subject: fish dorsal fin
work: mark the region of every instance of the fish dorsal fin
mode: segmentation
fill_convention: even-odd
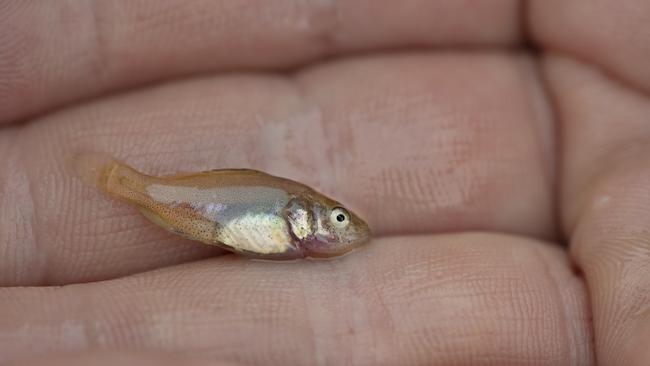
[[[257,170],[251,169],[228,168],[224,169],[215,169],[207,170],[199,172],[184,172],[182,171],[172,174],[160,176],[160,178],[177,179],[186,179],[194,177],[208,176],[218,174],[233,175],[254,176],[265,175],[267,174]]]
[[[215,172],[222,173],[229,173],[248,174],[254,175],[257,174],[265,174],[260,171],[252,169],[242,168],[227,168],[225,169],[213,169],[201,172],[202,173],[211,173]]]

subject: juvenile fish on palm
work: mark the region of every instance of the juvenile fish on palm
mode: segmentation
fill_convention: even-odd
[[[370,238],[370,230],[365,222],[338,202],[298,182],[249,169],[223,169],[192,174],[156,177],[144,174],[115,159],[88,155],[78,159],[87,174],[91,174],[99,188],[110,195],[135,206],[150,220],[166,229],[189,239],[220,247],[244,255],[264,259],[326,258],[340,256],[367,243]]]

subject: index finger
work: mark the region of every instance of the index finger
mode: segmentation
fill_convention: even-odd
[[[54,2],[11,0],[0,6],[0,123],[22,118],[82,98],[163,78],[208,71],[248,68],[276,68],[292,66],[323,56],[357,50],[414,45],[481,44],[511,44],[518,37],[517,2],[513,0],[465,3],[453,1],[408,0],[399,2],[384,1],[315,1],[295,0],[269,1],[164,1],[139,0]]]

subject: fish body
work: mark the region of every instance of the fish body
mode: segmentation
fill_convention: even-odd
[[[368,242],[370,234],[367,224],[355,214],[336,201],[298,182],[249,169],[225,169],[189,174],[158,177],[144,174],[121,162],[110,158],[96,170],[96,182],[103,191],[138,208],[146,218],[166,229],[189,239],[220,247],[239,254],[264,259],[326,258],[342,255]]]

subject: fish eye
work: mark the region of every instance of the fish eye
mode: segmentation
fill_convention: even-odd
[[[335,207],[331,212],[330,216],[330,220],[333,225],[338,228],[342,228],[346,227],[349,223],[349,213],[344,209],[340,207]]]

